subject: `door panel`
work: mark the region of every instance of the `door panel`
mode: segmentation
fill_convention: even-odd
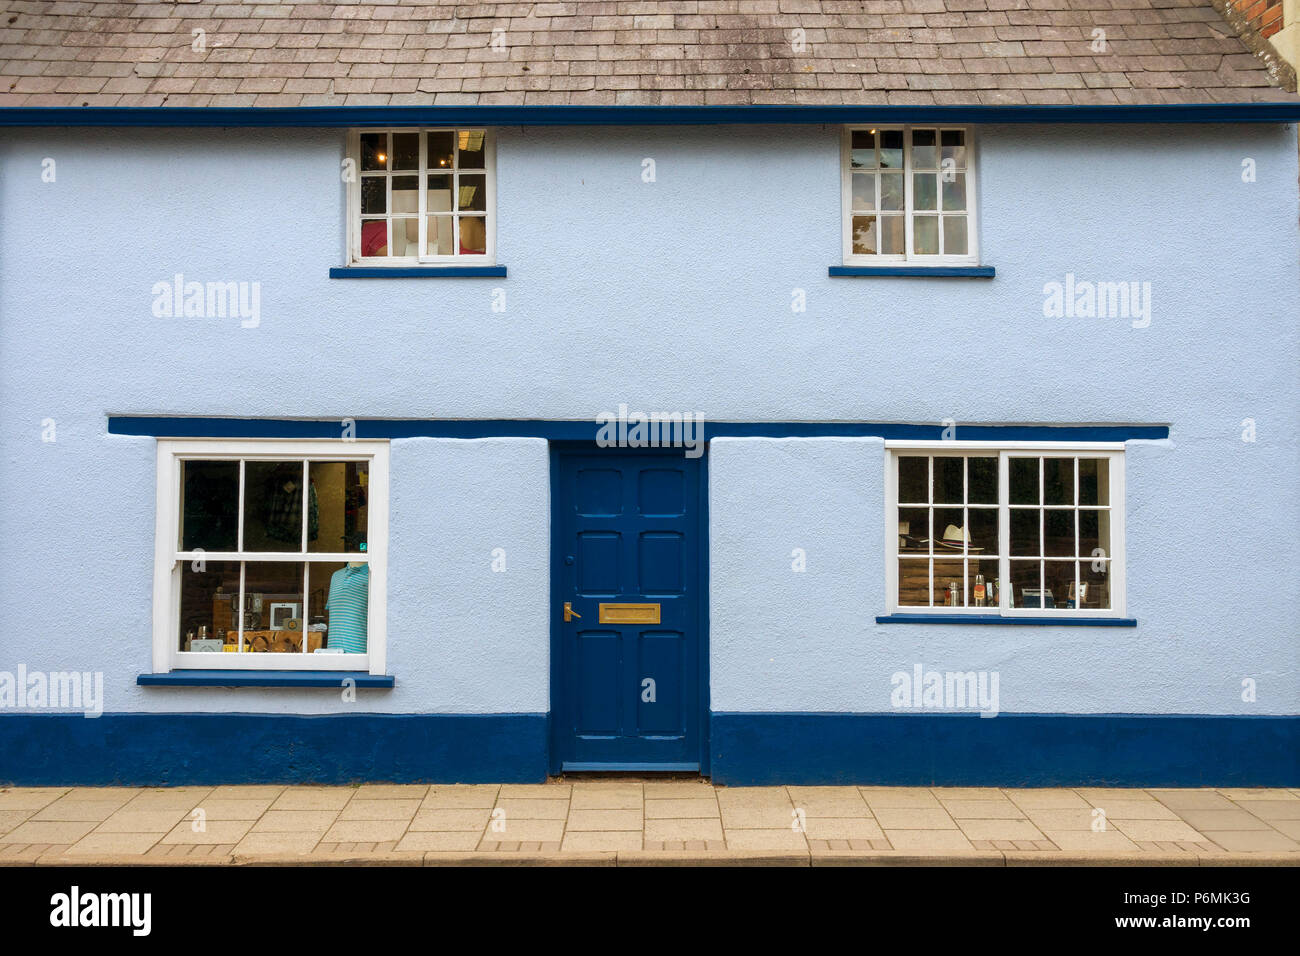
[[[686,459],[680,449],[659,451],[583,448],[556,452],[553,488],[556,496],[554,538],[557,632],[555,682],[552,693],[553,745],[561,767],[613,765],[671,769],[700,766],[702,718],[701,459]],[[612,623],[600,621],[601,603],[658,604],[658,623]],[[563,603],[570,602],[574,618],[563,621]]]

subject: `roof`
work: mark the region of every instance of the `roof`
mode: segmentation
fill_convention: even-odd
[[[1097,105],[1274,102],[1295,101],[1280,85],[1294,80],[1252,51],[1208,0],[676,0],[658,3],[617,0],[469,4],[438,0],[375,0],[318,4],[227,2],[116,3],[93,0],[0,0],[0,107],[169,107],[741,105]]]

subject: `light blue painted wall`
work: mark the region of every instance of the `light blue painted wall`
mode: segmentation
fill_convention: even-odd
[[[1126,448],[1128,612],[1139,620],[1137,629],[1034,626],[876,625],[875,616],[885,612],[883,484],[886,450],[880,439],[716,439],[710,444],[711,590],[711,704],[715,711],[891,712],[891,677],[897,671],[998,672],[1000,711],[1005,712],[1267,714],[1296,713],[1300,695],[1300,659],[1293,597],[1272,568],[1277,526],[1297,527],[1294,494],[1286,502],[1234,492],[1242,474],[1279,492],[1295,479],[1267,449],[1224,440],[1130,442]],[[1243,678],[1256,680],[1257,701],[1241,700]],[[794,548],[806,551],[806,571],[793,571]]]
[[[142,691],[131,682],[147,665],[154,492],[152,442],[104,435],[106,414],[590,419],[617,406],[702,412],[711,419],[1171,423],[1173,444],[1133,448],[1129,462],[1129,600],[1137,631],[868,627],[883,602],[879,442],[717,443],[712,453],[713,707],[734,710],[873,710],[895,659],[941,663],[973,647],[969,666],[1002,667],[1004,710],[1240,713],[1239,676],[1259,676],[1258,714],[1297,711],[1296,585],[1282,556],[1300,531],[1296,493],[1298,368],[1297,157],[1295,127],[989,127],[978,136],[982,259],[999,270],[994,281],[827,278],[840,253],[838,133],[834,128],[502,129],[499,134],[499,260],[511,270],[508,280],[328,280],[344,256],[342,133],[316,130],[9,130],[0,144],[0,530],[9,571],[0,582],[0,667],[105,669],[110,709],[324,710],[342,708],[312,691]],[[546,462],[541,442],[449,443],[395,442],[389,631],[398,690],[359,702],[381,710],[492,712],[546,709]],[[1121,319],[1044,319],[1042,286],[1070,272],[1083,279],[1151,281],[1155,314],[1146,330]],[[261,282],[262,322],[153,318],[151,287],[179,272],[192,280]],[[816,573],[791,581],[788,554],[805,545]],[[499,542],[512,555],[509,574],[489,576],[487,554]],[[812,615],[758,614],[772,594]],[[796,621],[810,633],[800,653],[779,645]],[[488,602],[512,615],[496,630],[476,616]],[[1241,419],[1256,419],[1259,442],[1240,442]],[[792,289],[807,290],[808,312],[791,313]],[[40,442],[45,418],[57,421],[57,443]],[[43,158],[56,160],[56,182],[41,182]],[[507,312],[490,310],[494,288],[506,290]],[[1257,182],[1241,182],[1244,158],[1256,161]],[[656,183],[640,179],[645,157],[656,160]]]

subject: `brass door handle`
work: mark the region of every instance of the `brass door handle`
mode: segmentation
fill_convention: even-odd
[[[571,602],[565,602],[563,610],[564,612],[564,622],[570,622],[574,618],[580,618],[583,616],[572,610]]]

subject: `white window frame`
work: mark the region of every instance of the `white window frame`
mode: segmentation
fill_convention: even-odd
[[[871,266],[902,264],[913,266],[970,266],[979,264],[977,177],[978,156],[974,127],[958,124],[863,124],[843,127],[841,138],[842,256],[844,265]],[[968,255],[925,255],[913,253],[913,179],[911,133],[913,129],[961,130],[965,133],[966,165],[962,171],[966,176],[966,210],[968,233]],[[904,254],[853,254],[851,141],[853,131],[902,130],[904,139],[904,205],[903,214],[905,229]],[[877,236],[882,235],[879,223],[879,167],[874,171],[877,179],[876,194]],[[936,210],[921,210],[922,215],[933,213],[942,217],[942,193],[940,189]]]
[[[407,268],[427,265],[490,266],[496,264],[496,140],[493,128],[473,126],[460,127],[391,127],[348,131],[347,155],[353,165],[353,174],[347,184],[347,235],[349,264],[354,266]],[[427,202],[427,175],[439,172],[427,168],[427,134],[433,132],[458,132],[467,129],[484,129],[484,174],[486,178],[485,217],[486,248],[484,254],[460,254],[459,249],[459,223],[455,232],[457,247],[451,255],[425,255],[428,219]],[[363,173],[361,169],[360,138],[363,133],[419,133],[419,172],[387,170],[386,202],[389,248],[392,249],[392,178],[397,175],[418,176],[418,254],[414,256],[362,257],[361,252],[361,198]],[[480,170],[463,170],[469,174],[479,174]],[[461,169],[446,171],[459,176]],[[458,179],[452,189],[458,188]]]
[[[1099,442],[1074,443],[951,441],[887,441],[885,460],[885,535],[887,605],[889,614],[942,614],[1045,618],[1122,618],[1127,617],[1125,545],[1125,456],[1123,443]],[[898,549],[898,457],[910,455],[998,457],[999,461],[999,569],[998,580],[1008,584],[1001,588],[999,607],[962,607],[903,605],[898,604],[898,558],[909,556]],[[1009,458],[1028,455],[1034,457],[1083,457],[1108,459],[1110,491],[1110,608],[1028,608],[1008,606],[1010,591],[1010,514],[1013,507],[1042,510],[1042,502],[1036,506],[1011,506],[1009,502]],[[1074,482],[1075,512],[1078,508],[1079,482]],[[944,558],[979,557],[954,552]]]
[[[386,587],[389,492],[389,445],[387,441],[158,439],[156,457],[156,520],[152,626],[153,636],[152,661],[155,674],[187,669],[250,671],[262,670],[361,671],[383,676],[386,665]],[[201,559],[209,561],[269,560],[316,563],[364,560],[369,566],[367,654],[210,653],[180,651],[180,593],[182,564]],[[298,552],[211,552],[181,550],[181,462],[187,459],[214,460],[281,460],[364,461],[369,464],[366,551],[362,553],[316,553]]]

